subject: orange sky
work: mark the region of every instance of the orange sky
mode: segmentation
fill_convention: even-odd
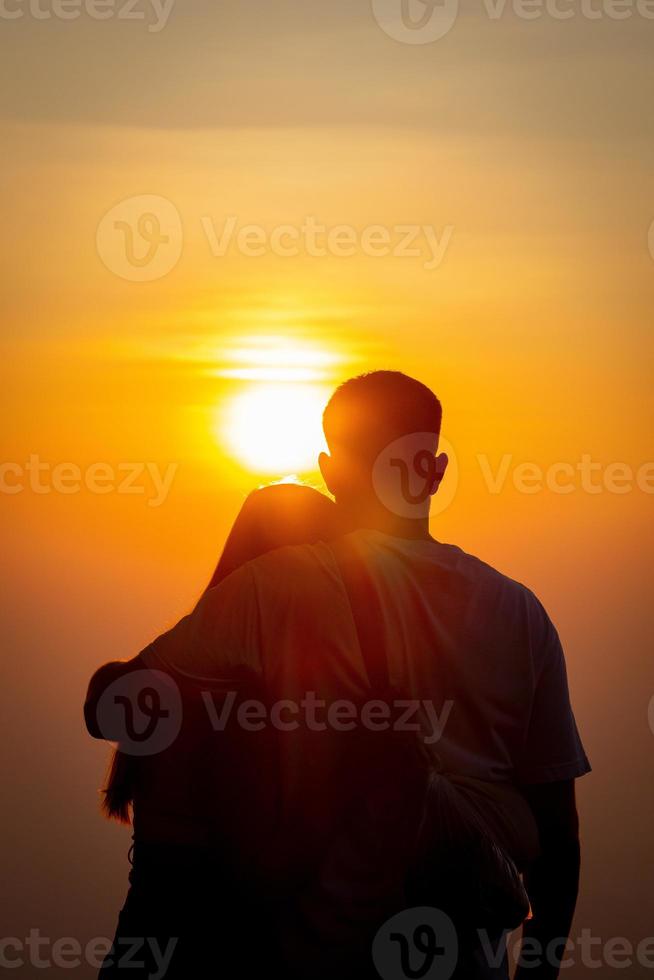
[[[644,937],[649,894],[642,851],[649,837],[653,738],[646,719],[652,692],[650,603],[652,483],[652,315],[654,260],[647,247],[652,219],[651,20],[521,20],[510,13],[496,23],[466,4],[451,32],[431,46],[402,45],[381,31],[368,6],[281,2],[264,9],[198,1],[173,11],[163,31],[151,34],[138,22],[36,21],[28,16],[2,24],[0,112],[3,131],[2,352],[3,475],[14,486],[29,458],[76,467],[138,465],[174,474],[160,506],[145,470],[141,493],[36,491],[0,492],[6,577],[4,621],[13,808],[4,818],[10,876],[31,873],[38,897],[22,882],[11,932],[20,936],[33,924],[60,936],[108,931],[123,888],[125,835],[96,820],[94,791],[105,755],[83,737],[79,712],[84,683],[99,660],[130,655],[187,609],[210,572],[230,522],[247,489],[272,476],[267,441],[258,444],[244,392],[283,384],[284,450],[293,449],[295,412],[306,445],[322,395],[347,375],[374,367],[399,367],[433,386],[445,405],[444,435],[454,456],[446,509],[432,522],[435,536],[458,543],[528,584],[543,598],[564,639],[578,718],[596,772],[580,788],[589,856],[578,920],[603,936]],[[124,233],[112,224],[160,198],[172,267],[148,282],[126,258]],[[309,218],[354,240],[354,254],[312,255],[301,230]],[[553,464],[577,464],[589,455],[602,491],[589,494],[577,469],[570,493],[556,493],[546,483]],[[216,238],[230,218],[267,240],[258,256],[233,241],[224,255],[216,254]],[[413,255],[378,255],[364,237],[380,227],[393,251],[403,226],[418,226]],[[300,237],[297,255],[276,254],[268,237],[284,225]],[[536,464],[546,485],[528,494],[515,487],[523,463]],[[65,906],[55,900],[78,857],[99,879],[74,871]],[[629,467],[626,493],[609,490],[617,462]],[[487,479],[500,471],[507,479],[492,493]],[[307,466],[290,468],[314,482],[318,475]]]

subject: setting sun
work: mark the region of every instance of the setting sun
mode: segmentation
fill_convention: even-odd
[[[214,435],[230,455],[252,472],[264,476],[280,477],[316,470],[318,454],[324,447],[322,428],[322,413],[332,387],[334,367],[342,360],[336,352],[294,336],[264,334],[241,337],[238,343],[224,347],[218,356],[219,364],[212,370],[216,375],[238,385],[233,394],[228,395],[215,414]]]
[[[285,383],[252,384],[231,398],[220,415],[218,435],[235,457],[253,471],[260,474],[279,475],[295,472],[306,472],[317,468],[317,457],[324,445],[321,423],[322,412],[329,393],[327,388],[317,384]]]

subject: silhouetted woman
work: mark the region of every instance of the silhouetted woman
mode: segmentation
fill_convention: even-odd
[[[184,977],[200,980],[205,976],[252,977],[262,969],[270,969],[270,949],[265,937],[265,900],[257,879],[259,860],[276,814],[274,733],[243,733],[236,724],[217,734],[209,724],[206,697],[219,701],[229,689],[238,691],[240,697],[265,696],[254,677],[242,672],[201,692],[183,678],[174,677],[183,697],[183,725],[171,747],[141,758],[115,750],[104,791],[103,808],[106,816],[134,824],[129,892],[119,920],[113,947],[100,973],[101,978],[153,976]],[[303,485],[281,484],[257,490],[247,498],[233,526],[208,588],[213,588],[244,563],[283,545],[306,544],[336,537],[340,531],[336,506],[326,497]],[[92,679],[84,711],[90,733],[99,738],[96,705],[107,685],[130,670],[130,663],[105,665]]]

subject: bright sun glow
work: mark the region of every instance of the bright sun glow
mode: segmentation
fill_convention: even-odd
[[[323,409],[329,395],[329,389],[323,385],[292,382],[254,384],[235,395],[228,403],[220,422],[221,434],[233,455],[254,472],[270,475],[307,472],[317,468],[317,458],[324,445],[321,423]]]
[[[279,477],[294,473],[306,473],[316,470],[318,454],[324,447],[322,428],[322,413],[329,396],[334,368],[342,359],[337,353],[297,337],[269,334],[258,336],[243,336],[220,352],[214,370],[217,375],[242,384],[237,391],[219,410],[216,435],[232,455],[250,470],[263,476]]]

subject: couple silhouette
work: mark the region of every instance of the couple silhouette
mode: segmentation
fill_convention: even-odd
[[[104,812],[133,826],[129,891],[100,977],[250,977],[263,975],[308,978],[507,978],[506,932],[516,927],[543,952],[540,961],[518,964],[517,977],[556,978],[575,907],[581,858],[574,780],[590,770],[570,705],[564,656],[556,630],[534,593],[457,547],[439,542],[429,534],[429,508],[447,469],[447,455],[438,452],[442,413],[440,402],[427,386],[397,371],[373,371],[337,387],[322,417],[327,445],[318,462],[331,499],[306,486],[276,485],[252,492],[234,522],[211,580],[193,611],[131,660],[110,662],[93,674],[84,706],[89,734],[117,743],[104,792]]]

